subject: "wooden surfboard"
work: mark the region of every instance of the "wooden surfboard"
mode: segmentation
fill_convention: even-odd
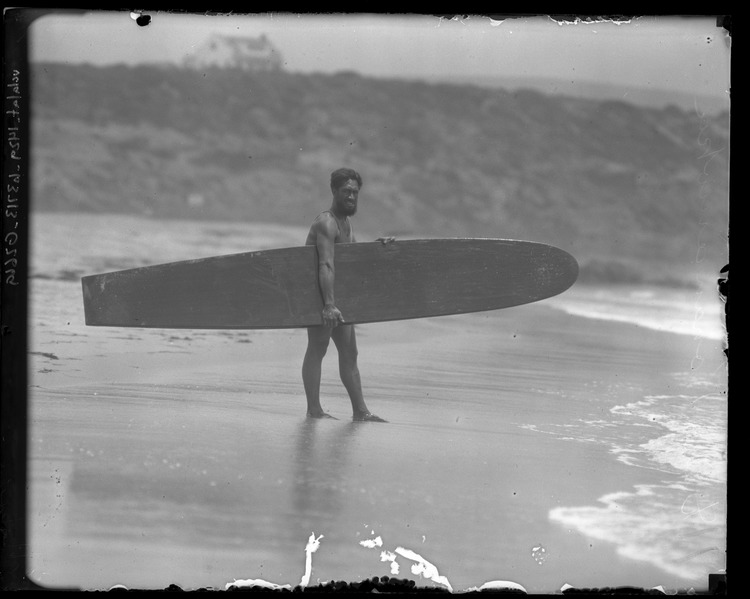
[[[494,239],[426,239],[397,241],[385,245],[379,242],[337,244],[335,254],[335,298],[346,322],[351,324],[409,319],[501,309],[537,301],[562,293],[576,281],[579,266],[572,256],[559,248],[534,242]],[[85,321],[92,326],[211,329],[259,329],[304,327],[322,324],[322,303],[317,276],[317,250],[312,245],[210,257],[88,276],[82,279]]]

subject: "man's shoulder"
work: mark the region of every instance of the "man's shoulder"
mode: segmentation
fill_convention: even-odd
[[[330,210],[327,210],[320,212],[315,218],[313,222],[316,223],[316,222],[320,222],[334,220],[334,217]]]
[[[324,211],[319,214],[314,220],[311,227],[327,229],[330,228],[334,229],[338,229],[338,224],[336,219],[330,211]]]
[[[313,221],[310,230],[310,232],[316,235],[322,234],[326,237],[330,237],[335,238],[338,232],[338,225],[336,219],[329,211],[319,213]]]

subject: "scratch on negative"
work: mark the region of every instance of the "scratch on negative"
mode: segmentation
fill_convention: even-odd
[[[299,585],[304,588],[309,584],[312,570],[312,554],[320,547],[320,541],[323,537],[323,534],[316,538],[314,531],[309,538],[305,549],[306,555],[305,572]]]
[[[397,547],[394,551],[398,554],[417,563],[411,566],[411,570],[413,574],[422,576],[446,587],[449,591],[453,591],[452,587],[446,577],[440,575],[436,567],[418,554],[408,549],[401,547]]]

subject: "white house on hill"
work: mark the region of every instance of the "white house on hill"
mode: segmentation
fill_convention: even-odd
[[[217,35],[212,35],[206,43],[185,59],[183,63],[185,67],[195,69],[222,68],[237,68],[247,71],[265,71],[282,69],[282,58],[280,54],[264,34],[257,38],[233,37]]]

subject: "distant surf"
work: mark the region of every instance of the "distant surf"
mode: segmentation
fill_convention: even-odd
[[[549,304],[570,314],[588,318],[622,322],[664,332],[721,341],[726,335],[723,318],[724,305],[718,294],[704,291],[636,286],[591,287],[579,285],[559,296],[548,300]]]

